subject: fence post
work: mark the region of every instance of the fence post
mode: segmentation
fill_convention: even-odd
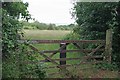
[[[106,32],[106,39],[105,52],[105,60],[110,63],[111,63],[111,59],[112,49],[112,29],[108,29]]]
[[[66,49],[66,46],[65,47],[65,48],[63,48],[60,52],[60,59],[62,58],[66,58],[66,52],[61,51],[63,50],[67,50]],[[60,60],[60,65],[66,65],[66,61],[62,61]],[[67,44],[65,43],[60,43],[60,47],[64,45],[65,45],[66,45]]]

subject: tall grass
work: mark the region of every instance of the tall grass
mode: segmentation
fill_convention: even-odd
[[[24,35],[25,35],[24,39],[34,39],[47,40],[59,40],[63,39],[66,35],[70,33],[70,31],[66,30],[22,30],[24,31]]]

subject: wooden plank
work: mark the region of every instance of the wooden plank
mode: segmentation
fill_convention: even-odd
[[[77,43],[73,43],[73,45],[75,45],[78,49],[82,49],[82,47],[80,47]]]
[[[112,29],[110,29],[106,31],[106,40],[105,53],[105,60],[109,62],[110,63],[111,63],[111,59],[112,49]]]
[[[73,45],[74,45],[79,49],[84,49],[76,43],[73,43]],[[89,52],[83,51],[83,52],[86,56],[88,53]],[[82,45],[83,45],[83,44],[82,43]]]
[[[62,69],[62,67],[56,62],[42,53],[39,54],[41,55],[46,59],[50,61],[54,64],[55,64],[60,68]],[[31,45],[28,46],[33,50],[37,52],[39,52],[39,50]]]
[[[61,52],[88,52],[95,51],[95,49],[87,50],[89,49],[82,49],[78,50],[50,50],[40,51],[44,53],[48,53]],[[104,51],[104,49],[98,49],[100,50],[96,50],[99,51]]]
[[[39,54],[41,55],[46,59],[50,61],[52,61],[50,62],[54,64],[58,66],[57,67],[61,69],[61,70],[65,72],[64,74],[66,77],[71,76],[73,75],[67,70],[67,69],[63,67],[53,60],[44,54],[42,53]],[[39,50],[33,46],[31,45],[29,45],[29,47],[37,52],[39,52]]]
[[[103,45],[100,45],[89,54],[87,55],[89,56],[93,55],[96,51],[100,49]]]
[[[60,61],[73,60],[81,60],[81,58],[62,58],[58,59],[52,59],[56,61]],[[85,57],[81,57],[84,58],[102,58],[104,56],[83,56]],[[47,60],[40,60],[40,62],[50,62]]]
[[[30,44],[39,44],[46,43],[44,44],[53,43],[60,43],[58,44],[63,43],[95,43],[100,44],[98,43],[102,44],[103,43],[104,45],[105,41],[106,40],[29,40],[21,39],[23,40],[18,40],[19,43],[23,43],[26,42]]]
[[[102,63],[104,61],[95,61],[93,62],[81,62],[78,64],[73,64],[61,65],[62,67],[66,67],[77,66],[81,66],[83,64],[93,64]],[[59,68],[56,66],[49,66],[48,69],[51,68]]]
[[[60,53],[60,59],[62,58],[66,58],[66,52],[63,52],[62,50],[66,50],[66,44],[67,43],[60,43],[60,47],[62,47],[64,44],[65,46],[61,51]],[[59,61],[60,65],[65,65],[66,64],[66,60],[63,61],[61,59],[60,62]]]
[[[62,67],[66,66],[64,67],[75,66],[80,66],[82,64],[94,64],[104,62],[102,61],[96,61],[94,62],[80,62],[80,64],[74,64],[70,65],[72,64],[68,65],[61,65]]]
[[[73,60],[79,60],[81,58],[62,58],[58,59],[52,59],[56,61],[60,61]],[[40,62],[50,62],[45,60],[44,60],[40,60]]]
[[[51,58],[52,57],[58,52],[59,52],[63,49],[68,45],[69,45],[69,43],[65,43],[67,44],[61,46],[59,49],[54,52],[52,52],[52,53],[49,57]],[[45,51],[45,53],[46,53],[46,52]]]
[[[42,60],[38,61],[27,61],[21,62],[24,64],[39,64],[41,62],[51,62],[48,60]],[[58,59],[51,59],[55,61],[60,61],[73,60],[81,60],[81,58],[62,58]],[[88,58],[86,59],[91,58],[102,58],[104,56],[91,56],[87,57],[89,56],[85,56],[82,58]]]
[[[89,50],[87,49],[82,49],[78,50],[61,50],[63,51],[59,50],[44,50],[39,52],[42,52],[44,54],[48,54],[48,53],[52,55],[52,54],[58,52],[56,53],[61,52],[72,52],[70,53],[75,52],[81,52],[85,53],[88,52],[86,53],[96,50],[94,49]],[[32,55],[33,53],[34,55],[33,51],[28,51],[28,54]],[[105,49],[100,49],[96,51],[101,51],[99,52],[104,51],[105,51]],[[50,55],[49,57],[51,57]]]

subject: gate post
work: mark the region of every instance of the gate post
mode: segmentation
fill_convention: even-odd
[[[105,60],[110,63],[111,63],[111,59],[112,49],[112,29],[108,29],[106,32],[106,39],[105,52]]]
[[[66,46],[61,50],[60,51],[60,59],[62,58],[66,58],[66,52],[61,51],[64,50],[66,50]],[[66,61],[67,60],[63,61],[60,60],[60,65],[66,65]],[[63,47],[61,46],[66,45],[66,43],[60,43],[60,47]]]

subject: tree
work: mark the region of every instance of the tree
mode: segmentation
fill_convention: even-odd
[[[74,16],[78,25],[80,26],[74,29],[74,33],[76,33],[80,35],[80,39],[105,39],[105,36],[106,30],[112,28],[114,32],[113,37],[113,53],[112,58],[113,58],[112,60],[119,64],[118,66],[120,66],[120,58],[119,59],[120,55],[120,44],[119,46],[120,42],[120,35],[119,37],[120,33],[120,2],[96,2],[98,3],[92,2],[77,2],[75,5],[73,11],[74,9],[73,14]]]
[[[76,15],[75,13],[76,19],[76,21],[80,27],[78,27],[80,28],[75,30],[73,31],[77,32],[76,30],[81,30],[84,32],[78,31],[78,32],[82,32],[79,34],[82,35],[82,34],[84,35],[80,37],[83,37],[85,39],[105,39],[105,31],[110,28],[109,26],[109,22],[111,21],[113,17],[112,17],[111,13],[114,9],[116,5],[116,3],[93,3],[95,2],[91,3],[86,3],[82,2],[84,3],[77,3],[75,7]]]
[[[54,30],[55,24],[49,24],[48,29],[49,30]]]
[[[29,61],[33,60],[36,61],[36,59],[33,55],[29,56],[28,54],[25,53],[28,53],[28,48],[22,44],[18,44],[18,38],[17,36],[21,34],[22,36],[22,30],[23,24],[22,26],[21,22],[17,19],[22,18],[27,21],[30,19],[31,19],[31,17],[28,10],[27,11],[28,3],[18,2],[3,2],[2,4],[2,8],[0,8],[2,11],[2,60],[3,58],[2,63],[2,78],[28,78],[28,76],[33,76],[31,77],[37,78],[35,77],[43,78],[45,77],[45,73],[41,68],[41,64],[37,65],[33,64],[23,64],[22,61]],[[34,69],[35,71],[32,70]]]
[[[22,28],[22,24],[20,23],[19,23],[18,19],[20,18],[20,14],[21,14],[21,18],[25,18],[27,20],[31,18],[29,12],[27,11],[28,3],[18,2],[9,2],[11,3],[7,2],[3,2],[2,5],[2,9],[1,7],[2,11],[2,34],[3,32],[2,37],[3,35],[2,40],[3,40],[2,45],[3,43],[2,48],[2,53],[3,51],[2,56],[4,60],[8,55],[10,55],[11,52],[16,51],[14,50],[18,47],[16,47],[18,43],[17,42],[17,37],[15,37],[19,34],[17,33],[20,32]]]

